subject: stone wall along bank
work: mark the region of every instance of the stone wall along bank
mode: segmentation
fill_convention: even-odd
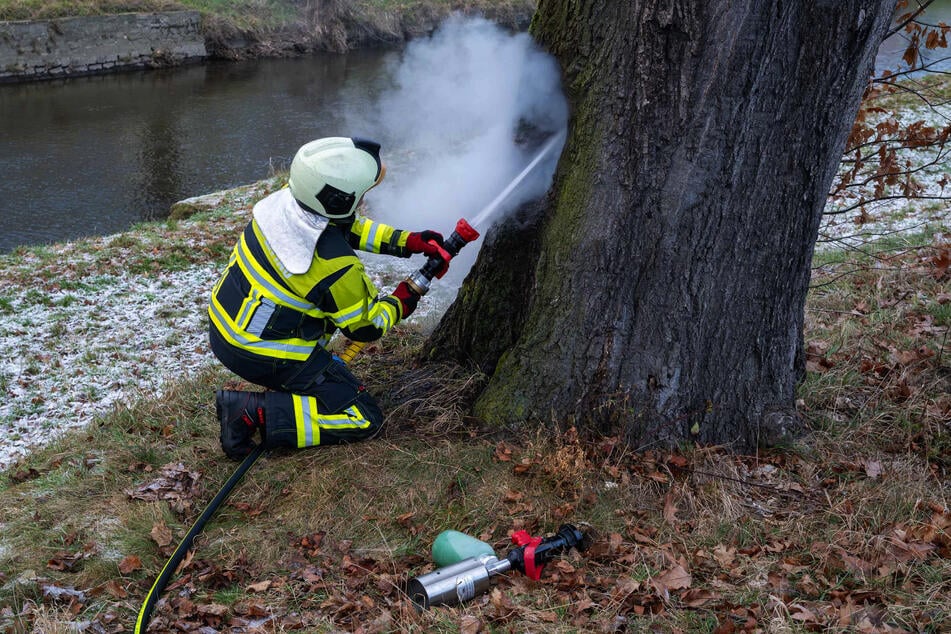
[[[0,83],[89,74],[125,69],[163,66],[204,59],[207,55],[198,12],[190,11],[152,13],[132,13],[107,16],[76,17],[36,21],[0,22]]]

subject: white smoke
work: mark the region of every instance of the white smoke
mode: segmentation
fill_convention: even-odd
[[[371,113],[350,112],[347,119],[350,131],[384,141],[383,158],[389,172],[383,183],[366,195],[373,217],[394,226],[411,230],[434,229],[448,235],[459,218],[473,219],[527,166],[543,139],[566,128],[567,106],[561,90],[559,67],[552,57],[541,50],[527,33],[510,33],[482,18],[465,17],[458,14],[448,18],[430,37],[412,41],[388,71],[393,85],[379,96]],[[491,224],[526,200],[542,194],[549,186],[560,146],[521,183],[490,218],[476,228],[484,234]],[[452,270],[458,275],[468,269],[477,249],[467,246]],[[537,135],[533,143],[517,143],[517,133],[527,125]]]

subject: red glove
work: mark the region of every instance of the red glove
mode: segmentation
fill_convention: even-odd
[[[444,241],[443,236],[436,231],[426,230],[427,231],[409,233],[406,243],[407,249],[413,254],[422,253],[429,257],[439,255],[439,248],[443,247]]]
[[[441,234],[427,229],[426,231],[410,233],[407,238],[406,246],[409,251],[414,254],[420,253],[424,254],[429,258],[435,257],[443,261],[443,265],[436,274],[436,278],[441,278],[448,269],[451,257],[444,247],[444,240]]]
[[[402,281],[396,288],[392,294],[399,300],[402,306],[402,319],[410,316],[416,308],[421,296],[410,288],[406,281]]]

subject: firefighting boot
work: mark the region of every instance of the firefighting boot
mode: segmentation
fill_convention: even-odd
[[[230,459],[240,460],[249,454],[256,446],[252,438],[256,430],[261,429],[262,437],[265,420],[264,410],[265,392],[234,391],[218,390],[216,394],[216,410],[220,423],[220,441],[223,451]]]

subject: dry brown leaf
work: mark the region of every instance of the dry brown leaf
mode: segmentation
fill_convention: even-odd
[[[847,570],[858,575],[863,575],[871,572],[875,570],[874,564],[859,557],[851,554],[841,548],[835,547],[837,552]]]
[[[189,549],[184,556],[179,564],[176,569],[176,574],[180,574],[184,570],[188,569],[194,559],[195,551],[194,549]]]
[[[463,615],[460,620],[460,634],[478,634],[482,631],[483,625],[481,620],[477,617],[473,615]]]
[[[625,597],[630,595],[639,590],[641,586],[640,582],[628,577],[621,577],[615,582],[615,586],[611,591],[611,598],[618,601],[623,601]]]
[[[147,501],[166,500],[187,500],[198,494],[200,488],[199,484],[200,476],[199,472],[186,469],[183,463],[174,464],[170,463],[162,467],[158,478],[150,482],[141,485],[132,490],[126,492],[130,498]]]
[[[699,607],[709,602],[721,599],[719,595],[709,590],[698,588],[692,588],[685,591],[680,597],[682,602],[689,607]]]
[[[544,622],[553,623],[558,620],[558,616],[555,612],[551,611],[538,611],[533,614],[541,621]]]
[[[678,564],[664,572],[658,579],[670,590],[675,590],[689,588],[691,584],[692,580],[690,573],[685,570],[682,566]]]
[[[578,615],[585,611],[597,606],[597,605],[590,597],[587,593],[582,593],[579,598],[573,601],[570,607],[572,614]]]
[[[892,536],[889,538],[886,550],[897,561],[901,563],[906,563],[913,560],[925,560],[936,548],[935,544],[927,543],[919,541],[908,541],[906,532],[900,529],[895,529]]]
[[[647,474],[647,477],[657,482],[664,483],[668,483],[668,477],[664,474],[657,470],[655,470]]]
[[[525,496],[520,492],[508,489],[503,496],[503,500],[506,502],[516,502],[522,499]]]
[[[114,580],[110,580],[101,587],[111,596],[118,599],[123,599],[127,597],[128,593],[124,587],[120,585],[118,581]]]
[[[493,457],[496,460],[500,462],[507,462],[511,461],[513,452],[511,447],[506,442],[501,442],[496,445]]]
[[[789,606],[791,618],[798,621],[805,622],[818,623],[819,619],[814,611],[802,605],[794,603]]]
[[[172,540],[172,533],[163,520],[154,525],[150,532],[151,537],[159,547],[168,546]]]
[[[134,555],[127,555],[122,559],[118,565],[119,572],[124,575],[127,575],[134,571],[142,568],[142,564],[140,558]]]
[[[617,553],[620,549],[623,539],[622,535],[619,533],[610,533],[608,541],[608,553]]]
[[[663,515],[666,522],[672,525],[678,522],[676,515],[678,508],[675,503],[672,490],[669,490],[665,496]]]
[[[260,582],[251,584],[247,586],[246,591],[252,593],[259,593],[267,591],[272,585],[272,580],[265,580]]]
[[[200,614],[207,616],[211,616],[220,617],[224,615],[228,612],[228,607],[224,605],[212,603],[207,605],[200,605],[196,606],[196,611]]]
[[[713,554],[714,559],[722,566],[726,568],[730,567],[734,563],[736,552],[735,548],[720,544],[714,547]]]
[[[675,590],[689,588],[692,581],[691,575],[679,564],[677,564],[660,575],[652,579],[651,583],[660,597],[665,601],[670,600],[670,591]]]
[[[680,468],[685,468],[688,463],[688,459],[680,454],[673,454],[668,457],[667,462],[670,464]]]

